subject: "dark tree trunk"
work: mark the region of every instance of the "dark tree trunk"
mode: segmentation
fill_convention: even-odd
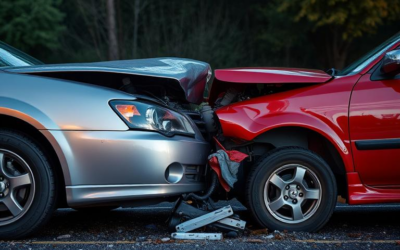
[[[115,9],[114,0],[107,0],[107,15],[108,35],[108,44],[109,60],[118,60],[119,58],[119,51],[117,38],[116,17]]]
[[[121,1],[119,0],[116,2],[116,6],[117,24],[118,42],[119,55],[119,59],[126,59],[126,48],[125,43],[124,28],[123,17],[121,9]]]
[[[338,27],[332,27],[315,31],[310,34],[310,38],[316,49],[318,59],[324,68],[324,69],[335,68],[340,70],[345,67],[351,43],[351,41],[342,39],[342,35]]]
[[[137,52],[138,44],[138,32],[139,20],[140,8],[141,10],[140,0],[135,0],[134,5],[134,22],[133,41],[133,58],[137,58],[138,56],[138,50]]]

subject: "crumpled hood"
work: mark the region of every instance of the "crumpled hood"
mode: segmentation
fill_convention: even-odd
[[[332,76],[320,70],[316,70],[295,68],[243,68],[221,69],[215,70],[214,80],[207,94],[209,103],[213,103],[218,97],[219,93],[224,92],[232,86],[234,85],[253,84],[275,84],[279,85],[284,84],[300,84],[305,86],[311,84],[319,84],[327,82],[333,78]]]
[[[320,70],[301,69],[293,68],[235,68],[231,69],[221,69],[215,70],[215,78],[219,81],[237,83],[259,83],[268,84],[291,83],[322,83],[326,82],[332,78],[332,76]]]
[[[103,72],[118,73],[172,79],[184,90],[187,101],[194,103],[201,103],[203,99],[203,93],[207,83],[210,79],[212,74],[210,65],[204,62],[189,59],[177,58],[152,58],[148,59],[126,60],[114,61],[110,61],[87,63],[53,64],[38,65],[22,67],[11,67],[3,69],[6,71],[15,73],[36,74],[47,72]]]

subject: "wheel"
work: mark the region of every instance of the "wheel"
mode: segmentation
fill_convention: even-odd
[[[313,232],[318,230],[324,226],[331,216],[336,204],[337,191],[335,178],[331,170],[325,161],[321,157],[310,151],[302,148],[292,147],[284,147],[286,148],[275,149],[258,161],[253,167],[249,175],[246,192],[247,205],[257,223],[264,227],[274,230],[302,231]]]
[[[25,135],[15,131],[0,129],[0,239],[15,239],[24,237],[32,233],[47,221],[55,207],[56,201],[56,196],[55,179],[51,168],[45,155],[38,145]]]

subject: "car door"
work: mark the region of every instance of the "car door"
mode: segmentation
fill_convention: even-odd
[[[350,136],[355,167],[355,171],[359,172],[363,184],[380,188],[400,188],[400,74],[393,76],[385,76],[381,71],[381,65],[377,65],[374,70],[370,73],[363,75],[354,87],[351,97],[349,114]]]

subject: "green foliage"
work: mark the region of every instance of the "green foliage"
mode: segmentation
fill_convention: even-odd
[[[357,37],[360,37],[367,33],[367,34],[374,33],[380,25],[387,23],[388,21],[400,19],[400,0],[284,0],[281,4],[279,8],[280,11],[287,11],[294,14],[294,20],[298,21],[302,19],[305,19],[312,23],[314,31],[320,28],[340,27],[341,33],[341,38],[345,40],[351,40]]]
[[[223,2],[217,2],[209,0],[203,0],[181,1],[172,0],[170,1],[160,1],[149,4],[142,14],[142,29],[140,35],[141,39],[139,43],[141,50],[140,56],[144,57],[167,56],[187,57],[210,62],[217,67],[222,65],[233,66],[238,65],[245,55],[245,48],[241,47],[243,43],[243,33],[239,26],[240,18],[233,15],[232,10],[229,9],[229,5]]]
[[[294,22],[293,21],[289,13],[277,11],[280,5],[280,1],[271,1],[268,3],[254,6],[257,22],[263,25],[258,25],[255,37],[260,44],[259,49],[268,53],[269,55],[263,65],[270,66],[291,66],[304,67],[305,62],[315,56],[310,48],[310,46],[304,46],[308,43],[307,32],[310,28],[309,23],[304,21]]]
[[[121,59],[143,58],[169,56],[192,58],[209,62],[215,68],[250,66],[278,66],[321,68],[340,67],[363,54],[398,31],[398,23],[400,0],[255,0],[248,1],[238,0],[221,1],[208,0],[115,0],[118,45]],[[106,0],[0,0],[0,39],[47,63],[95,61],[107,60],[109,50]]]
[[[40,48],[54,49],[60,46],[59,45],[58,39],[61,33],[64,29],[64,25],[62,23],[64,15],[59,9],[62,0],[37,0],[33,1],[25,0],[0,0],[0,39],[22,50],[28,51]]]

